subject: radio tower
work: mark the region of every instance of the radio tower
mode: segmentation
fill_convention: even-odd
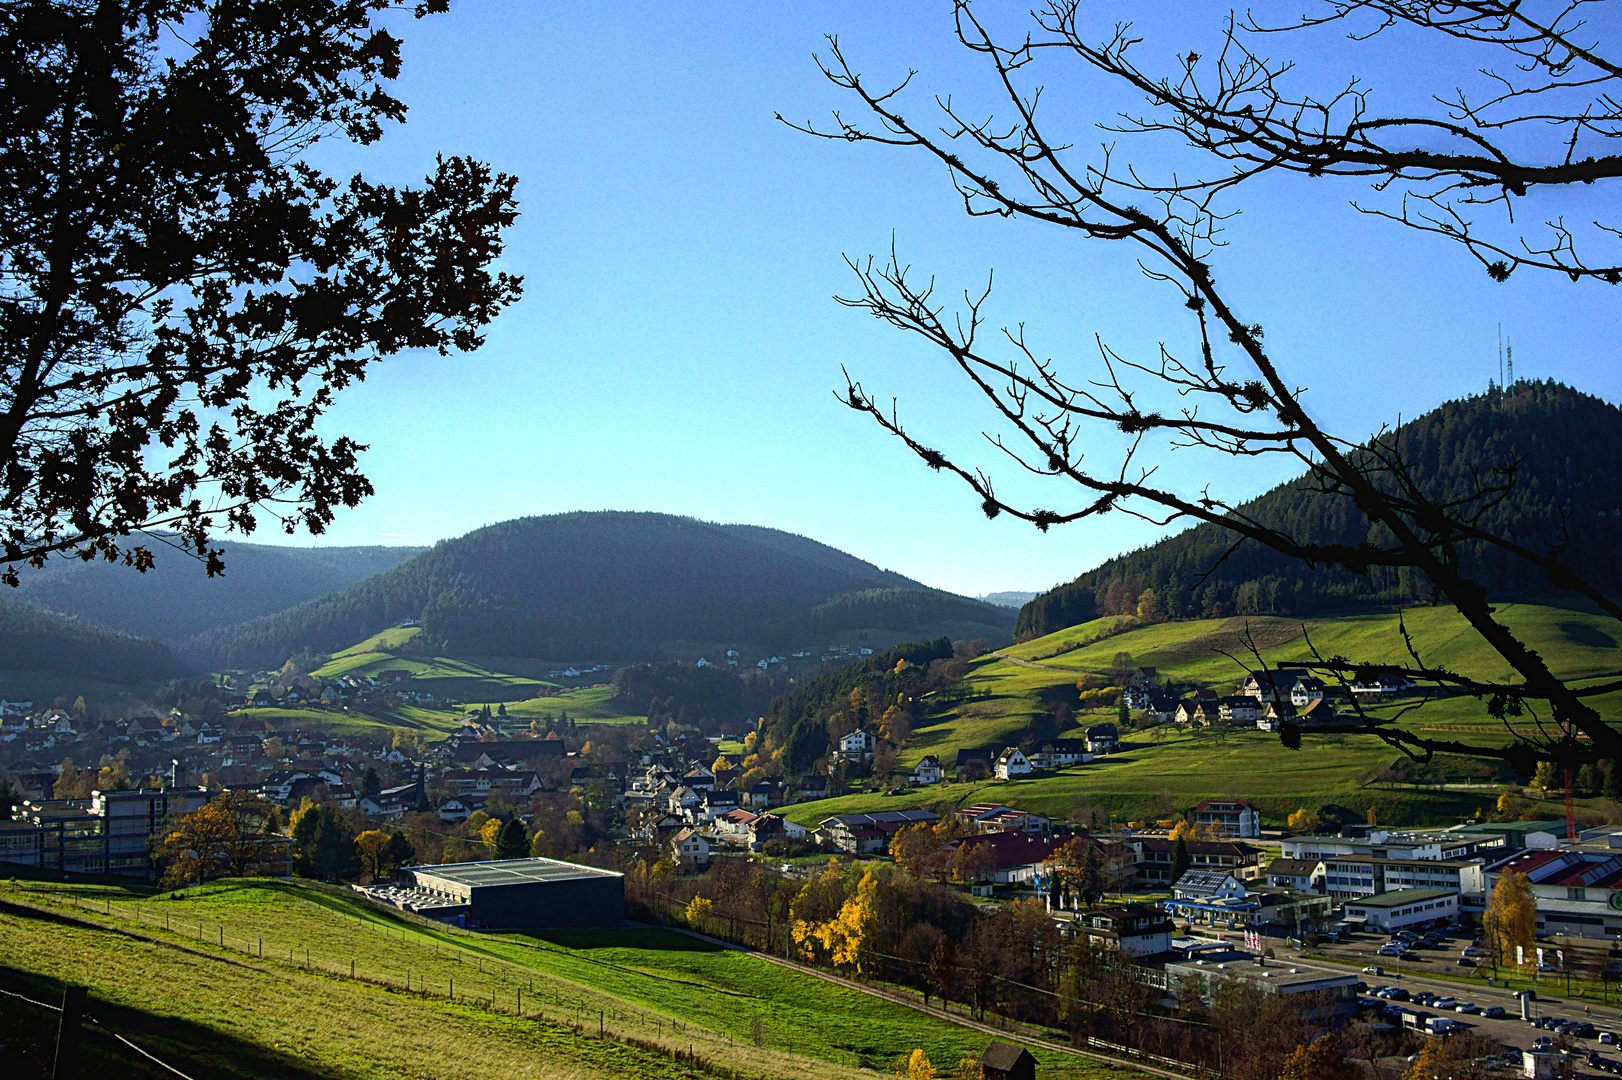
[[[1505,369],[1506,386],[1514,385],[1513,360],[1513,352],[1512,345],[1506,345],[1505,350]]]

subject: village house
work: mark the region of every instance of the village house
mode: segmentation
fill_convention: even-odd
[[[839,742],[839,754],[847,760],[858,761],[872,757],[876,749],[877,740],[871,733],[864,730],[857,730],[841,738]]]
[[[1085,735],[1086,750],[1093,755],[1107,755],[1119,747],[1119,732],[1117,726],[1111,722],[1087,727]]]
[[[1219,717],[1223,723],[1232,726],[1252,726],[1264,716],[1264,710],[1259,699],[1243,695],[1220,698],[1218,705]]]
[[[871,854],[885,851],[890,836],[903,827],[921,823],[933,824],[939,820],[935,813],[925,810],[901,810],[861,814],[840,815],[828,818],[819,823],[816,835],[818,842],[827,847],[851,854]]]
[[[1104,947],[1131,957],[1144,957],[1169,952],[1175,924],[1163,910],[1148,904],[1126,904],[1084,909],[1076,912],[1070,926],[1092,945]]]
[[[1065,842],[1058,839],[1044,839],[1021,832],[1000,832],[960,838],[944,845],[943,852],[956,852],[964,848],[973,848],[989,852],[986,868],[976,880],[993,884],[1034,885],[1043,865]]]
[[[1302,669],[1276,669],[1250,673],[1241,684],[1239,694],[1265,701],[1287,701],[1296,682],[1310,673]]]
[[[993,765],[993,774],[998,780],[1009,780],[1028,775],[1034,772],[1031,763],[1017,747],[1008,747],[997,757]]]
[[[669,846],[673,859],[684,868],[689,868],[707,865],[711,856],[711,845],[707,839],[690,827],[685,827],[670,836]]]
[[[1091,761],[1093,756],[1086,739],[1052,739],[1042,743],[1029,756],[1032,765],[1037,769],[1050,770]]]
[[[911,783],[919,785],[931,785],[941,782],[944,776],[944,770],[938,757],[932,754],[924,756],[914,767],[909,778]]]
[[[1321,680],[1308,674],[1297,679],[1290,689],[1290,703],[1300,709],[1306,706],[1311,702],[1324,700],[1325,695],[1325,687]]]
[[[1231,873],[1241,880],[1252,880],[1264,877],[1263,850],[1237,841],[1190,841],[1186,842],[1191,868]],[[1127,842],[1136,852],[1135,869],[1138,887],[1144,889],[1166,888],[1172,884],[1171,872],[1175,859],[1176,841],[1158,837],[1134,837]]]
[[[1173,721],[1180,725],[1195,727],[1204,726],[1211,726],[1220,721],[1220,706],[1217,701],[1193,698],[1178,702],[1172,714]]]
[[[1323,892],[1324,865],[1321,861],[1306,859],[1294,859],[1279,857],[1267,866],[1266,879],[1268,884],[1301,892]]]
[[[1259,807],[1247,801],[1227,799],[1208,799],[1195,806],[1188,817],[1192,825],[1208,827],[1219,831],[1226,835],[1246,839],[1259,837],[1261,812]]]
[[[1022,832],[1042,836],[1050,835],[1052,831],[1052,821],[1045,817],[1001,804],[985,803],[959,809],[956,814],[969,828],[978,833],[999,832]]]

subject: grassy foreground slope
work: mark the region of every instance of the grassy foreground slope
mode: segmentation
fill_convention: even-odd
[[[917,1046],[946,1068],[985,1043],[982,1033],[663,929],[475,935],[378,908],[343,891],[302,882],[238,881],[189,890],[181,902],[146,897],[122,888],[29,883],[0,887],[0,977],[37,986],[69,978],[89,981],[92,997],[150,1014],[155,1031],[166,1023],[230,1035],[309,1070],[281,1075],[372,1076],[634,1076],[652,1079],[700,1074],[664,1055],[594,1037],[600,1023],[608,1031],[764,1077],[867,1077]],[[1079,1080],[1136,1080],[1139,1074],[1042,1052],[1043,1073]],[[163,1046],[177,1064],[209,1051],[208,1044]],[[757,1019],[763,1045],[752,1044]],[[580,1035],[557,1021],[584,1026]]]

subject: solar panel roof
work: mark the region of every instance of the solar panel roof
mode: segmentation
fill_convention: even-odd
[[[597,877],[619,877],[615,872],[544,858],[521,859],[408,867],[413,873],[471,887],[507,885]]]

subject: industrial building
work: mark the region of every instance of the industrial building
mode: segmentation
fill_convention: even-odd
[[[567,928],[619,927],[625,923],[624,880],[620,873],[540,857],[401,868],[397,885],[357,887],[370,898],[428,918],[471,929]]]

